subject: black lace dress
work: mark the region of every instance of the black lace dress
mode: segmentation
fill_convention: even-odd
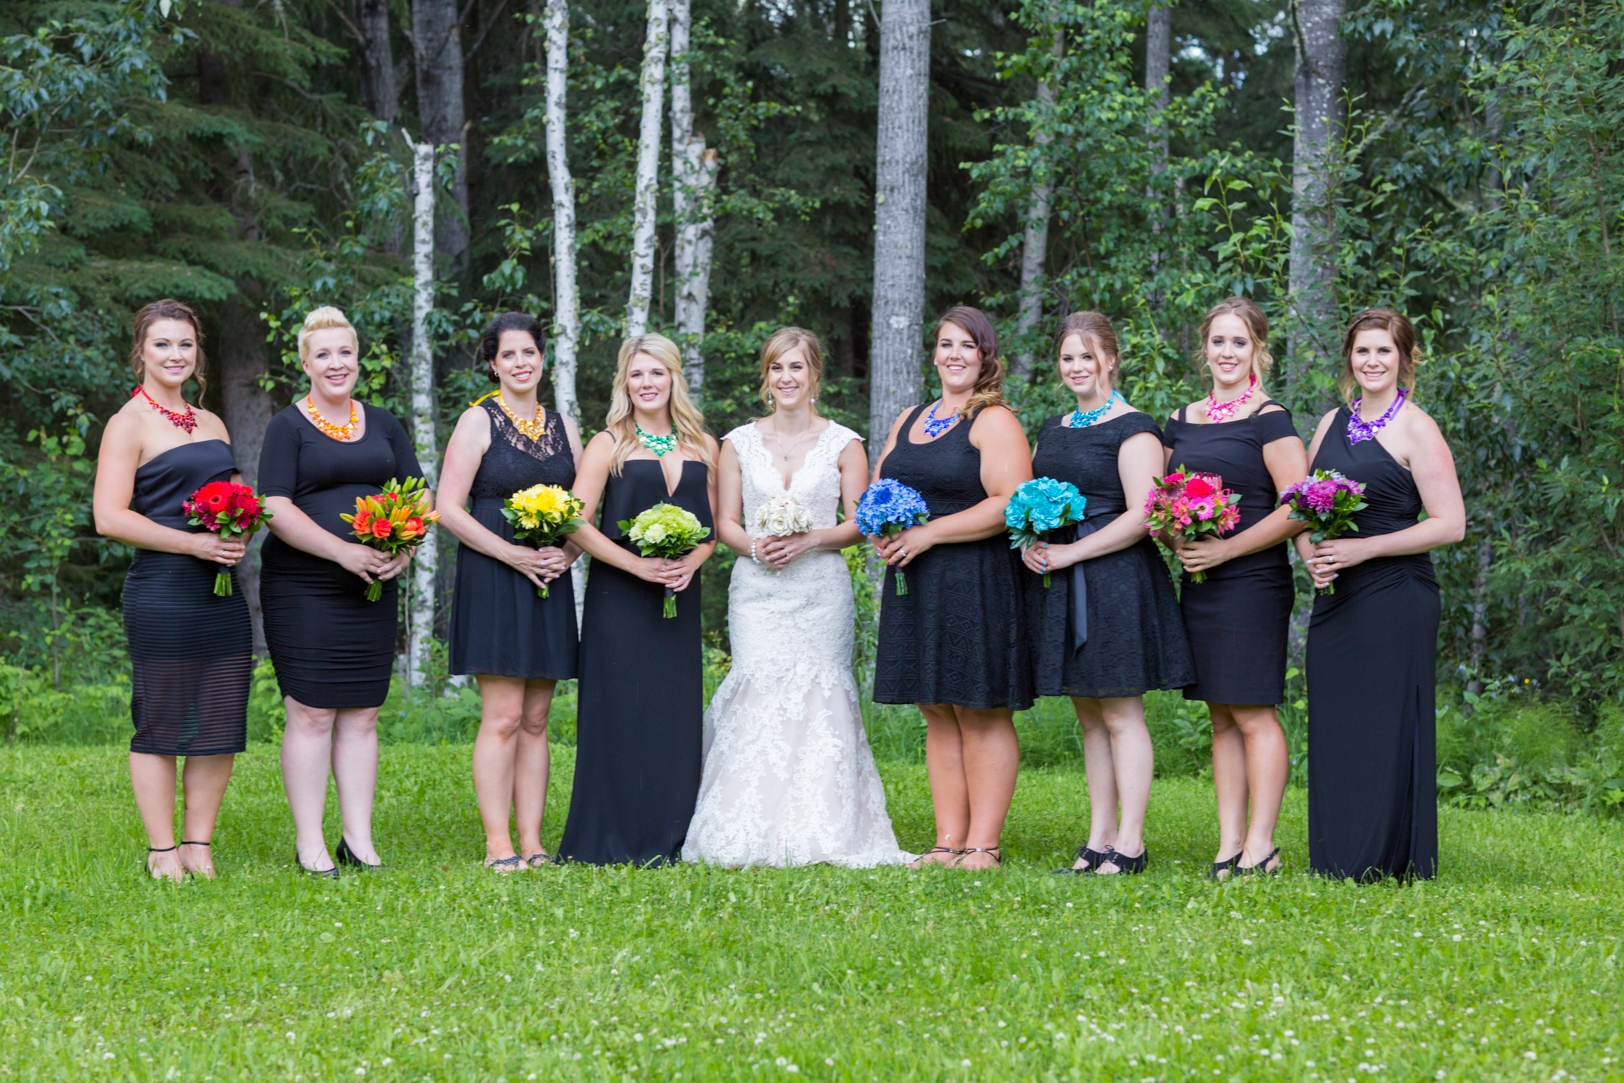
[[[1047,588],[1041,575],[1022,567],[1034,674],[1034,690],[1038,695],[1101,698],[1135,697],[1148,690],[1181,688],[1194,681],[1194,668],[1172,579],[1155,543],[1147,536],[1130,547],[1089,560],[1052,574]],[[1085,522],[1051,533],[1051,544],[1071,543],[1081,530],[1091,533],[1127,511],[1118,462],[1121,445],[1134,435],[1161,432],[1147,413],[1133,412],[1077,430],[1062,424],[1064,415],[1048,420],[1040,432],[1033,460],[1033,475],[1073,483],[1086,498]],[[1084,642],[1078,647],[1072,601],[1079,577],[1083,579],[1085,604]]]
[[[1206,581],[1195,584],[1188,573],[1182,574],[1181,606],[1196,673],[1196,681],[1184,689],[1185,699],[1233,705],[1279,705],[1284,699],[1288,628],[1295,592],[1285,541],[1267,549],[1232,560],[1208,571]],[[1200,424],[1184,421],[1184,407],[1168,422],[1162,441],[1172,451],[1170,467],[1220,475],[1225,486],[1240,493],[1240,522],[1230,536],[1250,528],[1276,510],[1279,497],[1263,456],[1263,446],[1278,439],[1299,438],[1287,410],[1260,410],[1244,418],[1217,424]]]
[[[533,583],[507,564],[459,544],[450,638],[450,672],[527,679],[574,679],[578,647],[573,583],[568,572],[549,582],[549,598],[540,598]],[[494,399],[481,403],[490,421],[490,443],[472,483],[470,515],[483,526],[510,543],[516,541],[513,527],[501,513],[505,502],[514,493],[536,485],[573,486],[576,467],[560,414],[543,408],[544,434],[536,441],[520,433]]]
[[[1018,588],[1019,554],[1010,549],[1007,535],[1003,532],[979,541],[936,545],[905,567],[907,594],[898,596],[895,587],[896,567],[888,568],[883,582],[873,699],[890,704],[950,704],[966,708],[1024,710],[1032,705],[1031,673],[1022,599]],[[924,405],[911,411],[879,473],[911,487],[923,496],[933,519],[963,511],[988,498],[980,478],[980,452],[969,442],[970,421],[962,420],[934,441],[914,443],[908,435]]]
[[[1430,553],[1376,558],[1343,571],[1334,579],[1335,592],[1316,597],[1307,642],[1309,861],[1316,873],[1364,880],[1383,876],[1431,878],[1438,863],[1435,749],[1435,666],[1441,602]],[[1332,469],[1365,486],[1366,509],[1356,514],[1357,539],[1392,533],[1416,525],[1423,506],[1411,472],[1399,464],[1376,438],[1351,444],[1346,436],[1347,408],[1342,409],[1327,434],[1312,469]]]
[[[177,756],[235,754],[245,749],[246,708],[253,666],[251,625],[246,601],[240,588],[224,598],[213,593],[215,578],[223,566],[188,555],[137,549],[123,587],[122,612],[133,669],[131,711],[135,729],[130,752]],[[162,452],[136,469],[130,509],[161,525],[194,533],[205,528],[190,525],[180,505],[204,484],[229,480],[237,470],[230,445],[221,440],[201,440]]]

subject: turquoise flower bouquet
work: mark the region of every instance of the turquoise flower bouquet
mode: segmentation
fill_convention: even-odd
[[[1022,549],[1047,540],[1048,533],[1063,526],[1083,520],[1086,499],[1073,484],[1044,476],[1022,483],[1011,497],[1006,507],[1005,520],[1010,533],[1012,549]],[[1050,587],[1050,574],[1045,572],[1043,578],[1044,588]]]

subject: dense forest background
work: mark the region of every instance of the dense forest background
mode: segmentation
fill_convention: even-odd
[[[1467,540],[1435,555],[1445,603],[1439,676],[1464,693],[1516,686],[1574,704],[1583,717],[1624,695],[1624,405],[1624,254],[1624,0],[1530,3],[1465,0],[1353,0],[1332,24],[1346,56],[1331,141],[1314,186],[1293,197],[1294,118],[1311,0],[1177,0],[1163,39],[1144,0],[938,0],[931,7],[924,316],[964,301],[996,314],[1012,357],[1036,360],[1010,392],[1029,425],[1059,404],[1045,330],[1066,310],[1101,308],[1122,328],[1130,400],[1160,414],[1203,393],[1191,331],[1208,304],[1234,291],[1258,298],[1275,322],[1275,386],[1305,434],[1334,402],[1338,322],[1369,304],[1403,308],[1423,331],[1419,400],[1440,422],[1455,452],[1471,515]],[[0,641],[13,684],[107,682],[124,668],[117,606],[128,550],[93,535],[89,494],[101,423],[130,394],[128,319],[148,299],[174,295],[203,313],[210,373],[201,401],[225,417],[250,477],[265,423],[300,387],[289,331],[315,303],[342,305],[364,333],[365,396],[408,416],[405,360],[411,345],[410,138],[441,144],[433,346],[440,436],[485,385],[470,363],[478,326],[509,306],[554,316],[553,197],[544,152],[542,0],[13,0],[0,10]],[[868,431],[880,8],[851,0],[693,0],[693,121],[719,158],[702,406],[718,435],[755,413],[755,350],[772,327],[795,322],[828,344],[827,413]],[[646,4],[595,0],[571,9],[566,146],[576,185],[582,332],[577,388],[583,429],[600,426],[627,299]],[[650,326],[672,327],[674,218],[667,147],[663,152]],[[1051,206],[1041,279],[1022,285],[1026,214],[1040,188]],[[725,559],[707,574],[707,635],[725,650]],[[1292,253],[1312,224],[1322,275],[1305,285]],[[447,57],[458,59],[461,119],[445,115]],[[1169,67],[1165,88],[1146,86],[1146,62]],[[1043,316],[1023,331],[1021,304],[1035,295]]]

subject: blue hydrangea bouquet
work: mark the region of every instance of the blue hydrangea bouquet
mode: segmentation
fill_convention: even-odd
[[[891,537],[910,527],[927,522],[929,510],[923,497],[916,490],[892,479],[882,478],[874,482],[863,494],[856,509],[856,523],[865,535]],[[908,594],[903,571],[899,566],[895,573],[896,595]]]
[[[1063,526],[1083,519],[1086,499],[1073,484],[1046,477],[1041,477],[1022,483],[1011,497],[1006,507],[1005,520],[1010,533],[1012,549],[1022,549],[1046,540],[1049,533]],[[1050,587],[1050,574],[1045,572],[1043,578],[1045,588]]]

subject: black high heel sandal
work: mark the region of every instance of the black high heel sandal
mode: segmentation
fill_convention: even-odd
[[[1225,861],[1219,862],[1213,862],[1208,875],[1210,879],[1222,881],[1234,875],[1238,868],[1240,859],[1244,850],[1237,853]]]
[[[197,870],[206,879],[215,879],[218,875],[212,864],[212,855],[209,856],[209,863],[206,870]],[[211,842],[188,840],[182,839],[178,845],[183,846],[200,846],[206,848],[211,848]],[[187,875],[192,875],[192,870],[187,870]]]
[[[1114,847],[1108,849],[1104,863],[1116,865],[1117,873],[1099,873],[1096,868],[1096,875],[1106,876],[1119,875],[1137,875],[1142,873],[1148,865],[1148,846],[1140,855],[1131,858],[1121,854]]]
[[[1074,866],[1054,870],[1055,875],[1088,875],[1093,873],[1101,863],[1106,860],[1109,848],[1104,852],[1091,849],[1085,845],[1077,848],[1076,857],[1085,862],[1081,868]]]
[[[1236,866],[1236,875],[1243,877],[1268,876],[1277,875],[1283,867],[1283,859],[1272,870],[1267,867],[1270,861],[1276,859],[1280,853],[1279,847],[1275,848],[1259,862],[1249,867]]]
[[[964,849],[961,854],[966,855],[973,853],[986,853],[992,856],[995,863],[994,868],[999,868],[1003,864],[1000,845],[989,848],[973,847]],[[962,867],[962,857],[960,864],[954,867]],[[966,870],[969,871],[981,871],[979,870]]]
[[[363,871],[378,871],[385,867],[382,862],[375,864],[366,863],[357,857],[348,845],[347,840],[341,836],[340,846],[335,850],[334,857],[336,862]]]
[[[949,847],[937,846],[920,854],[916,858],[917,864],[910,863],[909,867],[916,870],[924,868],[929,865],[948,865],[948,862],[927,862],[923,859],[934,853],[942,852],[961,857],[966,851]]]
[[[304,866],[296,848],[295,855],[295,864],[304,876],[317,879],[337,880],[339,876],[337,867],[325,870],[318,870]]]
[[[150,856],[144,860],[144,869],[150,879],[155,880],[170,880],[170,877],[155,874],[151,865]],[[153,848],[149,846],[147,850],[148,855],[155,853],[164,853],[176,851],[177,845],[166,848]],[[191,874],[182,867],[183,879]]]

